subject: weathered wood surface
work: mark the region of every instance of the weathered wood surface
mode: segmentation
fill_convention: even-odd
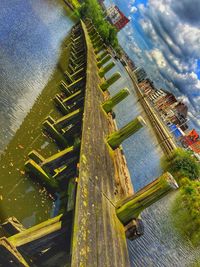
[[[88,54],[87,57],[87,78],[83,126],[79,175],[76,203],[72,250],[72,267],[104,267],[115,266],[126,267],[130,266],[124,229],[116,215],[115,208],[115,204],[119,197],[116,191],[117,187],[115,177],[116,173],[120,174],[120,170],[115,168],[117,163],[113,159],[116,152],[110,152],[105,140],[110,131],[111,124],[100,107],[100,105],[104,100],[103,94],[97,85],[101,83],[98,74],[98,69],[95,62],[95,55],[84,24],[82,25],[86,35],[87,47]],[[120,150],[117,149],[117,153],[120,155]]]

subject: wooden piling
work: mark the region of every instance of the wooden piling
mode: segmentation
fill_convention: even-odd
[[[149,184],[132,196],[125,199],[121,201],[117,204],[117,207],[116,211],[117,215],[120,220],[124,225],[128,223],[134,218],[138,218],[142,211],[163,197],[171,191],[177,189],[178,185],[175,180],[171,174],[167,172],[162,175],[151,183]]]
[[[100,88],[104,91],[106,91],[108,88],[110,86],[118,80],[121,76],[122,75],[118,72],[116,73],[113,74],[113,75],[100,85]]]
[[[114,149],[118,148],[123,141],[135,133],[139,130],[146,124],[144,120],[141,116],[138,116],[137,118],[130,122],[119,130],[115,132],[108,136],[107,141],[107,142],[113,150]]]
[[[104,57],[101,61],[97,63],[97,66],[100,68],[112,58],[110,54],[108,54],[108,55]]]
[[[25,163],[25,170],[29,173],[33,175],[42,183],[49,189],[53,191],[54,192],[58,191],[59,187],[59,186],[57,182],[54,178],[50,176],[35,162],[31,159]]]
[[[106,113],[108,113],[112,111],[113,107],[123,100],[125,98],[130,94],[129,90],[126,88],[125,88],[120,91],[114,96],[110,99],[109,99],[102,104],[102,107]]]
[[[108,63],[105,67],[104,67],[100,69],[99,74],[99,75],[101,78],[109,71],[115,66],[115,63],[113,62]]]
[[[15,266],[20,267],[28,267],[30,266],[22,256],[13,244],[5,237],[4,237],[0,239],[0,265],[3,267],[11,267]]]

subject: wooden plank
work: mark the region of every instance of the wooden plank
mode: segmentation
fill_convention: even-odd
[[[73,238],[72,251],[72,267],[90,267],[115,266],[126,267],[130,266],[125,235],[124,228],[116,216],[115,207],[116,200],[119,199],[119,195],[115,196],[116,187],[115,174],[120,172],[115,170],[115,164],[117,164],[110,155],[108,147],[105,142],[105,138],[111,131],[111,124],[108,119],[102,111],[99,104],[104,101],[104,97],[97,85],[102,83],[98,75],[98,69],[96,63],[95,55],[84,24],[82,24],[85,34],[87,46],[87,78],[84,113],[84,117],[82,135],[80,163],[79,178],[77,192]]]

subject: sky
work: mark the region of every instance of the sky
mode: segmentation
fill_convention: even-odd
[[[118,35],[120,43],[125,50],[138,66],[144,67],[149,76],[154,82],[157,88],[162,88],[171,91],[180,100],[187,104],[189,108],[188,118],[190,119],[190,127],[194,127],[200,131],[200,0],[120,0],[105,0],[106,5],[115,3],[125,14],[131,21]]]

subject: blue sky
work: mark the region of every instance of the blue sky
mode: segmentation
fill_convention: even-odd
[[[105,0],[106,5],[114,3],[118,5],[121,10],[132,20],[118,35],[121,44],[129,55],[135,62],[139,66],[143,66],[158,88],[166,89],[174,93],[177,97],[188,105],[189,109],[189,118],[193,127],[200,128],[200,102],[200,12],[200,0],[122,0]]]

